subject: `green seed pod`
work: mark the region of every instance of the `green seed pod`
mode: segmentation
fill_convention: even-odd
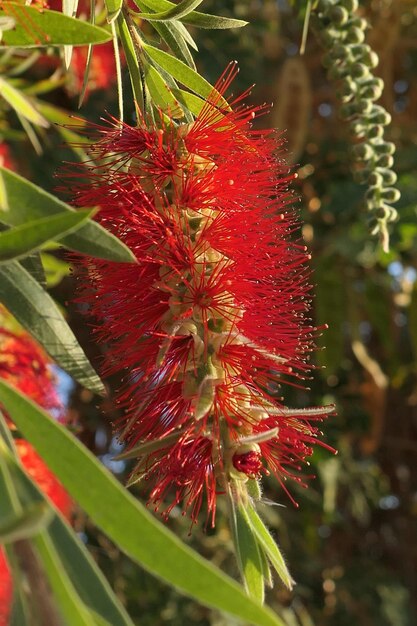
[[[400,199],[401,195],[400,191],[397,189],[393,187],[389,187],[384,189],[383,190],[381,194],[381,195],[386,202],[391,204],[396,202]]]
[[[365,199],[369,205],[369,203],[371,203],[375,206],[379,206],[381,202],[381,192],[379,188],[373,187],[367,190],[365,194]]]
[[[375,214],[375,215],[378,219],[385,220],[389,219],[390,213],[390,207],[386,206],[387,205],[383,205],[376,209]]]
[[[391,116],[382,106],[373,104],[371,111],[369,115],[369,119],[373,124],[380,125],[384,126],[390,124],[391,120]]]
[[[359,28],[355,27],[350,27],[346,34],[345,40],[347,43],[354,44],[358,44],[363,43],[365,39],[365,35],[364,31]]]
[[[357,109],[358,113],[362,115],[367,116],[371,113],[373,104],[372,101],[368,100],[360,100],[357,104]]]
[[[336,25],[341,26],[347,23],[349,19],[349,13],[344,7],[335,5],[331,7],[326,13],[326,16],[330,19],[332,23]]]
[[[348,104],[343,104],[340,108],[340,115],[342,118],[347,120],[357,115],[357,107],[356,103],[346,103]]]
[[[374,152],[372,148],[369,144],[365,143],[361,143],[356,145],[352,147],[352,153],[355,159],[359,160],[368,161],[373,157]]]
[[[372,126],[374,125],[368,125],[366,132],[366,134],[367,138],[371,140],[374,139],[379,138],[377,139],[382,138],[384,131],[384,130],[383,126],[378,125]]]
[[[352,132],[356,137],[361,138],[365,136],[366,134],[367,129],[366,125],[364,125],[362,121],[358,120],[355,120],[351,121],[350,126]]]
[[[327,75],[330,81],[331,80],[338,80],[348,75],[349,73],[348,67],[345,63],[337,64],[336,63],[329,69],[328,70]]]
[[[392,207],[387,207],[389,208],[389,212],[388,221],[392,222],[397,220],[398,218],[398,213],[396,209]]]
[[[379,172],[375,171],[374,171],[370,173],[368,177],[367,182],[370,187],[375,187],[382,188],[384,182],[384,178],[383,177]]]
[[[350,18],[348,23],[349,27],[354,27],[364,31],[367,29],[368,24],[366,20],[366,19],[357,16]]]
[[[372,144],[376,153],[379,154],[384,154],[393,155],[395,152],[395,144],[391,142],[386,142],[382,141],[377,143],[373,142]]]
[[[350,46],[348,46],[338,43],[331,48],[329,52],[330,57],[335,60],[345,61],[349,61],[353,60],[351,53]]]
[[[362,63],[364,63],[368,68],[373,69],[377,67],[379,63],[379,58],[378,56],[374,51],[370,50],[369,52],[364,54],[362,57]]]
[[[394,185],[397,181],[397,175],[393,170],[381,167],[377,167],[376,170],[377,173],[382,176],[384,184],[389,186]]]
[[[362,79],[369,76],[369,71],[368,67],[364,64],[362,63],[356,62],[352,64],[350,69],[351,75],[354,79]]]
[[[364,88],[366,89],[361,90],[361,97],[362,97],[367,100],[374,101],[378,100],[381,97],[382,93],[382,89],[375,86],[371,86],[369,87]]]
[[[392,156],[387,154],[384,154],[377,157],[377,166],[381,168],[391,169],[394,163],[394,160]]]
[[[371,47],[367,44],[362,43],[364,44],[356,44],[349,46],[350,52],[353,56],[355,59],[360,60],[362,56],[368,55],[371,51]]]
[[[347,10],[348,12],[352,13],[357,11],[359,6],[358,0],[340,0],[339,4]]]

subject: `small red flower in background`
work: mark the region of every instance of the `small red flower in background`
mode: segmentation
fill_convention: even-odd
[[[5,143],[0,141],[0,166],[3,167],[10,169],[15,169],[14,162],[10,152],[9,146]]]
[[[281,142],[272,131],[254,131],[252,121],[260,109],[234,104],[234,110],[228,110],[218,93],[211,96],[194,123],[177,125],[162,116],[157,124],[140,119],[138,128],[114,122],[107,127],[97,127],[97,142],[90,147],[93,161],[105,163],[98,168],[85,165],[82,173],[90,173],[90,183],[79,188],[75,203],[80,206],[100,206],[99,221],[127,244],[136,255],[137,264],[120,264],[97,260],[79,260],[85,271],[80,280],[84,287],[81,297],[97,320],[96,336],[106,344],[103,373],[124,372],[124,383],[117,396],[126,416],[119,425],[122,440],[137,451],[138,461],[130,482],[143,478],[154,483],[149,500],[158,508],[170,492],[173,500],[167,511],[182,501],[195,522],[205,493],[209,517],[214,522],[216,493],[225,491],[233,481],[245,482],[270,468],[283,483],[287,475],[297,473],[319,432],[315,424],[331,411],[331,407],[294,411],[285,407],[276,393],[284,382],[302,380],[309,368],[308,361],[316,331],[309,319],[308,254],[303,244],[293,239],[298,225],[287,183],[293,178],[279,154]],[[236,73],[233,65],[216,87],[223,94]],[[78,178],[79,172],[67,176]]]
[[[89,78],[84,100],[86,100],[92,91],[109,88],[116,82],[116,65],[114,47],[112,41],[93,46],[89,70]],[[78,95],[82,88],[86,71],[88,52],[88,46],[74,46],[69,71],[68,89],[72,95]],[[86,19],[90,13],[90,4],[89,0],[79,0],[77,12],[77,18]],[[62,12],[62,0],[48,0],[48,8],[57,11]],[[97,14],[104,9],[103,2],[95,2],[95,10]],[[45,62],[49,59],[51,63],[52,57],[44,57]]]
[[[27,395],[46,410],[52,412],[57,419],[64,420],[64,409],[55,390],[55,380],[50,368],[50,360],[44,352],[27,334],[22,332],[16,333],[0,326],[0,378],[5,380]],[[29,443],[20,438],[15,438],[15,444],[22,463],[28,473],[45,495],[49,498],[65,517],[70,518],[72,509],[72,500],[62,485]],[[12,579],[4,553],[0,549],[0,626],[8,626],[12,603],[13,589]],[[1,317],[6,319],[6,323],[12,323],[10,317],[1,309]],[[10,419],[7,420],[13,432],[14,427]]]

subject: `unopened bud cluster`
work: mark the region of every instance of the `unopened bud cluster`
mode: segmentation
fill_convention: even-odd
[[[379,234],[383,247],[387,251],[389,242],[387,224],[397,219],[397,212],[392,206],[401,196],[395,185],[397,177],[393,169],[395,144],[384,139],[384,130],[391,120],[391,116],[382,106],[374,103],[381,97],[384,85],[382,79],[373,75],[373,70],[378,64],[378,56],[365,41],[365,32],[368,26],[367,20],[355,14],[358,8],[358,0],[319,0],[315,21],[315,25],[321,41],[327,51],[322,62],[328,70],[329,79],[338,81],[339,85],[337,94],[342,103],[340,110],[341,117],[350,122],[352,132],[358,142],[352,148],[353,157],[359,166],[357,172],[358,181],[367,184],[368,188],[365,196],[366,206],[371,215],[369,222],[372,234]]]

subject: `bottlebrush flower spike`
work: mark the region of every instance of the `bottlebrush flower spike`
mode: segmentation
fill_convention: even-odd
[[[276,392],[285,381],[300,384],[309,369],[308,361],[317,329],[309,322],[310,296],[308,254],[303,244],[293,239],[299,227],[288,186],[293,177],[279,153],[283,143],[273,131],[253,130],[252,121],[264,108],[243,106],[239,97],[231,110],[224,107],[222,97],[234,77],[237,66],[230,65],[194,123],[177,125],[161,113],[155,124],[140,116],[137,128],[112,120],[108,126],[96,126],[97,141],[89,148],[95,165],[85,163],[81,175],[89,175],[89,183],[77,186],[76,206],[100,206],[99,221],[135,251],[137,264],[121,264],[98,260],[80,259],[81,299],[97,321],[95,333],[106,346],[103,374],[125,373],[117,398],[126,415],[118,424],[121,439],[138,461],[130,480],[151,479],[153,486],[148,501],[158,509],[170,494],[171,502],[164,514],[181,502],[195,523],[205,494],[209,523],[214,523],[217,493],[232,490],[237,499],[245,498],[245,482],[271,470],[283,484],[288,475],[300,482],[299,469],[319,433],[317,425],[333,407],[294,411],[284,407]],[[71,187],[81,172],[68,171]]]
[[[0,378],[9,382],[32,399],[46,410],[52,412],[57,419],[64,420],[64,409],[56,392],[53,375],[49,368],[50,361],[39,345],[35,342],[24,332],[15,332],[8,329],[17,325],[4,308],[0,306]],[[73,505],[72,500],[62,485],[29,443],[21,438],[15,438],[15,444],[21,461],[27,473],[34,480],[45,495],[49,498],[65,517],[70,518]],[[0,549],[0,626],[8,626],[13,602],[13,581],[7,560],[4,552]],[[8,423],[11,429],[15,428],[9,418]]]

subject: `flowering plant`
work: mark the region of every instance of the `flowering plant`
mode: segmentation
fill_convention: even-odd
[[[270,474],[278,503],[299,501],[292,488],[309,484],[305,469],[316,445],[334,451],[323,439],[320,423],[335,410],[331,398],[321,406],[289,401],[290,389],[302,389],[314,366],[315,343],[325,325],[313,321],[310,255],[302,239],[292,183],[297,173],[286,162],[283,134],[262,128],[259,119],[269,107],[247,104],[251,92],[229,96],[238,68],[231,62],[214,87],[197,72],[192,55],[194,29],[238,29],[246,24],[241,20],[197,11],[203,0],[107,0],[87,6],[74,0],[48,4],[0,0],[0,31],[6,51],[0,58],[5,77],[1,77],[0,164],[0,300],[33,338],[0,327],[0,436],[0,480],[5,496],[0,515],[0,536],[15,579],[12,624],[38,599],[44,623],[131,626],[133,622],[58,509],[66,514],[74,501],[128,557],[202,604],[260,626],[281,626],[281,618],[264,605],[264,587],[273,585],[271,565],[289,591],[294,584],[281,551],[257,510],[269,501],[263,494],[263,483]],[[61,412],[49,364],[50,358],[90,393],[114,398],[116,458],[100,457],[114,469],[120,461],[130,467],[127,486],[144,486],[149,512],[63,424],[47,415]],[[201,526],[213,534],[226,508],[242,586],[193,552],[166,528],[182,512],[190,528]],[[5,140],[24,132],[39,155],[55,131],[73,155],[59,171],[61,199],[16,173],[24,165]],[[47,290],[68,276],[71,261],[78,292],[70,299],[92,329],[99,376],[83,351],[61,308]],[[66,111],[76,90],[87,108],[101,105],[94,123]],[[19,556],[19,541],[31,549],[41,587],[28,591],[32,570]],[[118,114],[108,115],[101,104],[109,91],[117,92]],[[387,223],[381,215],[378,222],[387,246]],[[6,574],[7,611],[10,605],[10,580]],[[326,27],[328,7],[318,12]],[[6,120],[12,110],[17,130]],[[103,432],[97,428],[92,449]],[[40,80],[31,85],[30,72]],[[39,480],[38,464],[46,481]],[[61,254],[59,245],[72,251]]]

